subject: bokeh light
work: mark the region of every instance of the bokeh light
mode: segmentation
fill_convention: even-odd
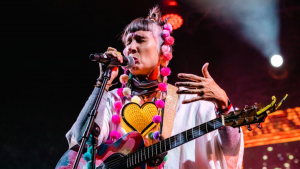
[[[183,24],[183,20],[181,16],[177,14],[167,14],[163,16],[162,19],[162,20],[166,20],[164,19],[169,18],[168,20],[168,24],[169,23],[172,25],[173,29],[174,30],[179,28]]]
[[[267,147],[268,151],[272,151],[273,149],[273,147],[268,147],[268,149]]]
[[[265,160],[267,160],[268,156],[267,158],[267,155],[264,155],[263,158]]]
[[[272,65],[272,66],[276,67],[280,67],[282,65],[283,61],[283,60],[282,56],[278,55],[273,55],[270,60]]]
[[[284,163],[285,168],[286,167],[289,167],[291,165],[288,163]]]

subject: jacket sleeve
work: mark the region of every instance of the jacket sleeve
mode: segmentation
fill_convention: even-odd
[[[66,137],[68,141],[69,145],[69,148],[71,148],[75,145],[79,145],[80,141],[81,143],[82,136],[88,123],[88,119],[89,119],[88,113],[92,110],[94,103],[100,89],[96,87],[95,87],[92,93],[86,102],[77,119],[70,130],[67,132]],[[98,145],[107,140],[108,136],[108,134],[112,125],[109,122],[111,118],[112,114],[111,103],[111,99],[108,99],[110,93],[104,91],[103,95],[102,100],[97,110],[98,112],[95,122],[100,128],[100,134],[98,137]]]

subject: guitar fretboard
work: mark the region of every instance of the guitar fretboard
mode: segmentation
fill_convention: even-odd
[[[197,138],[223,126],[222,120],[223,116],[220,117],[215,119],[207,122],[195,127],[163,140],[152,145],[141,149],[133,153],[131,153],[126,156],[125,155],[126,161],[127,165],[126,163],[127,168],[146,161],[146,160],[155,156],[163,153],[179,146]]]

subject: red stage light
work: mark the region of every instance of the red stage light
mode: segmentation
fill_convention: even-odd
[[[181,16],[177,14],[167,14],[163,16],[162,19],[165,20],[166,18],[170,18],[168,20],[168,24],[169,22],[172,26],[174,31],[176,29],[177,29],[183,24],[183,20]]]
[[[177,2],[175,1],[169,1],[168,4],[170,6],[177,6]]]

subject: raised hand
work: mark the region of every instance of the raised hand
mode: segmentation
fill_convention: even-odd
[[[228,98],[224,90],[219,87],[214,80],[210,75],[208,71],[208,67],[209,63],[205,63],[203,67],[202,68],[203,77],[197,76],[197,75],[182,73],[178,74],[179,79],[185,79],[193,81],[194,82],[179,82],[175,83],[175,86],[189,88],[185,90],[182,90],[178,89],[177,93],[180,94],[197,94],[197,96],[190,99],[183,100],[182,104],[185,104],[193,102],[200,100],[204,100],[212,102],[220,109],[224,109],[227,108],[228,104]]]
[[[123,63],[123,57],[120,52],[118,52],[115,48],[109,47],[108,46],[107,52],[106,50],[105,54],[109,54],[115,57],[122,63]],[[108,89],[111,85],[113,81],[118,75],[118,67],[115,67],[112,71],[111,77],[107,84],[108,84],[106,88],[108,91]],[[102,70],[101,63],[99,63],[100,73],[100,77],[101,77],[103,73]]]

